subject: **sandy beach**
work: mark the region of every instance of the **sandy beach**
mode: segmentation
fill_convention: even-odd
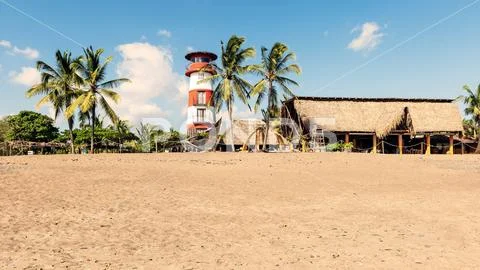
[[[480,268],[480,156],[448,156],[341,154],[245,154],[240,153],[172,154],[78,155],[0,157],[0,269],[51,269],[56,268],[81,269],[187,269],[299,268],[304,269],[335,268],[451,268]]]

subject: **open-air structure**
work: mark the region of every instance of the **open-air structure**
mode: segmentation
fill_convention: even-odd
[[[304,97],[298,96],[283,102],[281,113],[282,118],[291,118],[299,127],[302,133],[311,141],[316,141],[316,134],[334,134],[338,140],[353,144],[354,151],[381,153],[421,153],[425,154],[436,153],[455,153],[455,137],[462,137],[463,130],[462,119],[459,109],[452,99],[418,99],[396,98],[350,98],[328,97]]]

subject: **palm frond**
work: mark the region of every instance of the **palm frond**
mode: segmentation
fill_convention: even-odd
[[[74,114],[76,110],[80,108],[81,104],[83,104],[86,97],[88,93],[85,92],[85,93],[81,95],[73,101],[71,105],[70,106],[66,108],[65,115],[68,117],[72,117]],[[87,111],[81,111],[84,113]],[[81,119],[83,118],[81,117],[80,117]]]
[[[113,123],[117,123],[118,119],[118,116],[108,103],[106,99],[102,96],[101,97],[100,95],[99,100],[100,105],[105,112],[109,118]]]
[[[132,82],[128,79],[124,78],[120,78],[118,79],[110,80],[106,82],[101,83],[97,86],[100,88],[116,88],[120,86],[123,83]]]
[[[101,94],[99,95],[105,96],[109,98],[115,102],[117,104],[120,99],[120,95],[116,92],[112,90],[108,89],[100,89],[97,91]]]

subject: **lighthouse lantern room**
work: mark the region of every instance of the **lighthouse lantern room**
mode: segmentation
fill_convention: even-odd
[[[215,74],[215,70],[209,64],[217,59],[217,55],[209,52],[190,52],[185,57],[190,63],[187,68],[185,75],[190,78],[189,86],[189,90],[187,124],[187,132],[190,137],[200,132],[205,132],[214,127],[216,119],[215,118],[215,109],[213,101],[213,90],[212,81],[205,79]]]

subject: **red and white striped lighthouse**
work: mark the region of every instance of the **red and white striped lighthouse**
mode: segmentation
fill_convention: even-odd
[[[215,110],[212,95],[213,97],[212,81],[205,81],[205,79],[212,76],[216,72],[208,64],[217,59],[217,55],[209,52],[191,52],[184,57],[191,62],[184,74],[190,78],[189,89],[187,124],[187,132],[190,136],[200,132],[206,131],[214,127],[216,119],[215,118]]]

